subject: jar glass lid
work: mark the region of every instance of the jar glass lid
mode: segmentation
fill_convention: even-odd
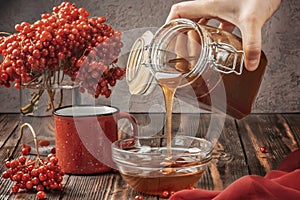
[[[129,55],[126,68],[126,80],[129,87],[129,90],[131,94],[142,94],[146,95],[150,93],[154,90],[155,86],[157,85],[153,75],[152,75],[150,67],[146,65],[145,64],[149,58],[148,51],[146,50],[150,43],[153,37],[153,33],[149,31],[147,31],[140,37],[134,43]]]

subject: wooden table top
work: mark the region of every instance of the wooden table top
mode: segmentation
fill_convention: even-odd
[[[241,120],[235,120],[231,118],[226,118],[222,132],[215,146],[214,156],[208,169],[195,186],[199,188],[210,190],[222,190],[239,178],[246,175],[253,174],[264,176],[269,171],[277,168],[286,155],[300,147],[300,114],[252,114]],[[118,173],[108,173],[104,174],[92,175],[87,176],[81,175],[65,175],[63,181],[63,190],[47,193],[47,199],[60,199],[115,200],[134,200],[135,196],[139,195],[143,196],[145,200],[156,200],[164,198],[156,196],[150,196],[138,193],[128,186]],[[5,170],[4,161],[7,155],[7,150],[11,148],[16,143],[18,136],[20,123],[24,119],[18,114],[0,114],[0,170],[1,174]],[[206,133],[209,128],[214,127],[211,123],[212,114],[193,114],[174,114],[173,119],[173,127],[174,131],[187,133],[196,132],[199,137],[202,133]],[[158,132],[162,131],[160,126],[154,124],[160,124],[163,119],[163,114],[159,113],[150,114],[144,113],[133,113],[137,120],[140,134],[145,134],[148,132]],[[0,178],[0,199],[36,199],[36,192],[20,192],[16,194],[11,193],[12,181],[6,179]],[[39,130],[52,121],[52,118],[33,118],[31,123],[36,130]],[[32,138],[27,133],[21,141],[30,141]],[[16,157],[20,156],[20,145],[14,156]],[[259,147],[265,147],[268,153],[262,153]]]

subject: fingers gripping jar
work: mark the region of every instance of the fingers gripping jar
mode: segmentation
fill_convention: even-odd
[[[137,39],[132,48],[128,59],[126,77],[130,92],[133,94],[149,94],[157,84],[157,79],[162,76],[170,77],[176,74],[180,74],[182,79],[176,91],[176,97],[188,103],[206,110],[218,111],[225,113],[237,119],[241,119],[250,113],[261,83],[264,72],[267,64],[267,59],[262,51],[259,66],[255,71],[251,72],[244,69],[244,53],[242,50],[242,40],[238,37],[221,29],[199,24],[187,19],[177,19],[171,21],[158,29],[154,35],[148,30],[144,35]]]

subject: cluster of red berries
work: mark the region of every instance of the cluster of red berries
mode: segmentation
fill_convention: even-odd
[[[12,187],[12,192],[17,193],[22,190],[28,190],[26,191],[34,190],[38,191],[36,195],[38,199],[45,199],[46,195],[45,191],[57,190],[61,190],[63,186],[62,183],[64,173],[61,168],[58,164],[58,160],[54,154],[50,153],[47,157],[47,160],[43,160],[39,158],[38,161],[27,159],[25,155],[22,155],[16,159],[11,160],[5,162],[6,171],[2,172],[2,178],[9,179],[16,183]],[[27,156],[28,146],[23,145],[22,149]]]
[[[41,82],[42,75],[46,71],[50,76],[54,76],[54,72],[62,71],[74,80],[82,81],[84,76],[79,73],[84,72],[85,79],[89,82],[81,86],[90,92],[97,91],[96,96],[103,95],[108,97],[109,93],[107,87],[109,85],[103,83],[102,79],[104,79],[112,86],[114,81],[122,77],[111,73],[107,76],[107,71],[114,66],[110,64],[115,63],[123,45],[121,41],[121,33],[118,31],[114,31],[110,25],[103,23],[107,20],[104,16],[88,18],[90,13],[83,8],[78,8],[73,4],[69,2],[64,2],[53,8],[53,14],[46,13],[41,15],[41,19],[32,24],[25,22],[15,25],[16,33],[5,37],[0,35],[0,54],[4,57],[0,63],[0,84],[9,87],[14,82],[14,88],[20,88],[21,83],[24,84]],[[94,79],[98,79],[97,83],[92,85],[95,81],[89,81],[90,76]],[[80,69],[84,60],[86,60],[85,65],[83,70]],[[100,70],[95,72],[94,68],[95,63]],[[121,71],[124,76],[124,71],[118,68],[117,71]],[[89,57],[89,59],[84,58]]]
[[[117,66],[111,67],[105,64],[101,61],[93,60],[93,58],[91,57],[83,57],[82,60],[83,64],[79,71],[76,81],[81,83],[81,86],[80,91],[83,92],[87,91],[89,94],[94,95],[95,98],[97,98],[101,95],[106,97],[107,99],[111,94],[112,92],[111,87],[115,86],[117,81],[117,80],[121,80],[124,76],[126,72],[125,69],[123,69]]]

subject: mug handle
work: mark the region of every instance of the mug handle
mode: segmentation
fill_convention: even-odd
[[[138,129],[136,120],[133,115],[130,114],[126,112],[119,112],[117,116],[117,122],[120,119],[127,119],[131,122],[132,126],[133,135],[134,137],[138,135]]]

